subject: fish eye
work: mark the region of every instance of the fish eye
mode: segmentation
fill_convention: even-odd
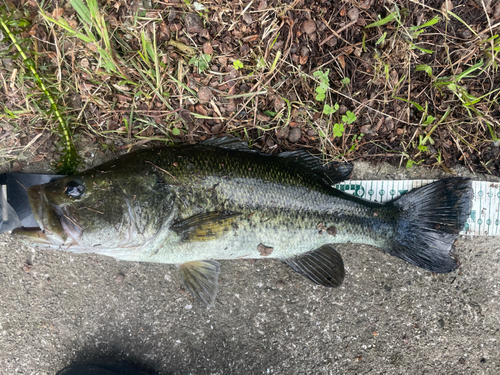
[[[82,181],[76,179],[68,182],[66,185],[64,192],[68,197],[76,199],[80,198],[84,195],[85,191],[85,187]]]

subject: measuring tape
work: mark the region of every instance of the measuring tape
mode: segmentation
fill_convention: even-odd
[[[483,181],[472,181],[472,186],[474,193],[472,210],[461,234],[465,234],[485,236],[495,236],[500,235],[500,183]],[[335,188],[345,192],[371,201],[382,202],[390,201],[400,196],[413,189],[432,183],[437,180],[348,180],[336,185]]]

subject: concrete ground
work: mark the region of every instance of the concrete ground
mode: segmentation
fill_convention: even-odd
[[[219,291],[214,308],[206,309],[184,290],[176,268],[169,265],[126,262],[95,255],[79,255],[61,251],[33,250],[4,234],[0,236],[0,374],[53,374],[67,365],[84,359],[110,357],[141,363],[161,373],[226,374],[369,373],[408,374],[438,373],[459,374],[500,374],[500,238],[459,238],[456,250],[461,266],[453,273],[435,275],[390,256],[375,248],[348,244],[338,246],[347,268],[345,283],[340,288],[332,289],[316,286],[276,260],[244,261],[223,261]],[[444,177],[442,173],[420,168],[397,170],[386,165],[357,164],[355,178],[399,179]],[[467,175],[466,170],[458,170],[458,175]],[[472,176],[476,179],[493,178],[485,176]]]

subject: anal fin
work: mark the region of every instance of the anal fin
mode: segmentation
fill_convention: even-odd
[[[220,273],[220,266],[218,262],[209,260],[204,261],[193,261],[184,263],[180,265],[180,271],[181,277],[187,289],[199,300],[208,307],[213,307],[218,288],[218,276]]]
[[[327,287],[335,287],[339,286],[343,283],[345,272],[343,261],[340,255],[332,245],[327,244],[315,250],[310,251],[306,253],[289,258],[281,259],[281,261],[289,266],[295,271],[301,274],[315,283]]]

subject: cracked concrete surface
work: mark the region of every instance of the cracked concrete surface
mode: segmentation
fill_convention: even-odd
[[[0,236],[0,374],[53,374],[68,364],[88,358],[111,357],[141,363],[161,373],[211,373],[216,374],[269,373],[280,374],[311,373],[426,373],[491,374],[500,372],[500,238],[459,238],[455,251],[462,265],[454,272],[449,274],[432,274],[388,255],[373,247],[347,244],[338,246],[347,268],[345,283],[340,288],[330,289],[314,285],[276,260],[221,261],[220,289],[214,308],[206,309],[184,290],[176,268],[169,265],[126,262],[92,254],[73,254],[69,252],[31,249],[5,234]],[[384,164],[376,166],[358,162],[354,178],[366,179],[441,178],[444,173],[420,168],[399,170]],[[495,179],[490,176],[471,176],[475,179]],[[469,175],[466,170],[457,170],[458,175]]]

